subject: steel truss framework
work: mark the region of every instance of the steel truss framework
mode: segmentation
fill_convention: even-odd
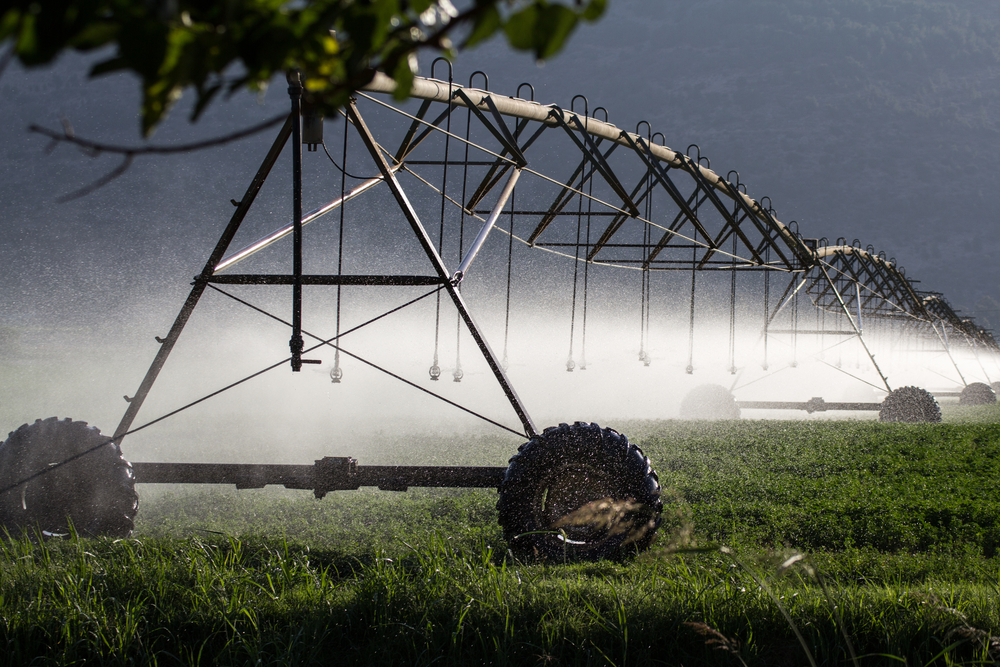
[[[289,75],[290,113],[241,199],[198,276],[149,368],[112,437],[114,442],[288,362],[294,372],[319,361],[307,357],[314,350],[331,347],[336,353],[331,379],[339,383],[341,353],[508,431],[531,439],[540,433],[506,375],[506,355],[493,352],[460,290],[491,234],[503,233],[507,240],[507,304],[509,320],[512,247],[515,242],[574,261],[568,370],[573,370],[573,334],[579,296],[586,324],[589,266],[603,265],[641,272],[643,328],[648,331],[653,272],[690,273],[689,335],[693,341],[697,275],[714,275],[730,285],[730,367],[737,374],[733,349],[738,274],[763,276],[765,369],[768,337],[805,333],[857,339],[888,392],[893,391],[864,332],[888,328],[892,337],[917,338],[948,356],[963,385],[967,383],[954,353],[959,346],[972,351],[985,375],[984,355],[998,363],[1000,350],[991,333],[958,314],[939,293],[918,290],[895,261],[859,243],[803,238],[796,224],[779,222],[767,198],[752,199],[735,171],[721,178],[693,145],[684,153],[673,150],[644,121],[631,133],[610,124],[605,108],[590,110],[586,98],[574,97],[569,110],[491,92],[484,74],[485,88],[455,85],[453,80],[415,79],[408,103],[394,102],[395,82],[380,73],[345,109],[340,195],[309,212],[303,212],[303,144],[323,147],[322,122],[303,105],[303,88],[295,73]],[[449,299],[520,422],[520,431],[506,426],[343,349],[340,338],[431,296],[437,297],[437,326],[442,295]],[[137,427],[135,419],[203,294],[215,290],[290,327],[290,357]],[[324,493],[368,486],[401,491],[410,486],[497,487],[505,480],[506,467],[362,466],[349,457],[326,457],[310,465],[168,463],[133,463],[136,482],[236,484],[241,489],[274,484]],[[423,270],[409,273],[348,273],[343,266],[344,210],[347,203],[385,189],[420,250]],[[266,179],[290,140],[292,156],[292,222],[234,252],[230,248]],[[346,286],[421,288],[419,295],[346,331],[340,324],[340,289]],[[341,212],[337,271],[321,274],[305,272],[303,227],[335,211]],[[303,328],[303,289],[316,285],[338,289],[336,332],[324,338]],[[223,290],[222,286],[279,285],[292,287],[291,316],[288,321]],[[290,235],[292,243],[292,273],[235,273],[239,263]],[[348,132],[353,129],[370,176],[348,190]],[[832,409],[879,409],[875,403],[829,403],[815,397],[806,402],[782,405],[811,412]],[[813,332],[796,328],[799,296],[813,304],[818,324]],[[0,488],[1,496],[94,450],[87,450]],[[787,287],[775,303],[770,297],[771,276],[787,277]],[[363,225],[384,215],[385,207],[368,206],[359,217]],[[776,323],[786,308],[792,312],[793,328],[783,331]],[[440,379],[436,332],[431,381]],[[446,227],[458,237],[457,249],[445,243]],[[778,407],[772,402],[743,402],[742,407]],[[832,329],[820,324],[828,313],[835,323]],[[462,380],[457,363],[453,379]]]
[[[949,357],[964,385],[966,381],[952,352],[960,346],[996,359],[1000,350],[991,333],[958,314],[939,293],[920,291],[891,258],[859,243],[804,238],[794,223],[779,222],[767,198],[752,199],[735,171],[721,178],[693,145],[684,153],[666,147],[663,136],[642,121],[632,133],[610,124],[605,108],[589,109],[586,98],[574,97],[570,110],[491,92],[484,74],[484,89],[417,77],[409,94],[416,101],[402,104],[387,96],[397,85],[381,73],[346,107],[340,195],[311,211],[303,212],[302,145],[324,145],[321,122],[303,106],[303,90],[296,74],[288,75],[292,110],[246,190],[211,253],[159,349],[114,434],[114,442],[284,363],[299,372],[313,350],[327,347],[337,351],[331,379],[340,381],[339,358],[342,353],[511,432],[530,438],[540,433],[506,375],[506,357],[493,352],[464,299],[460,289],[491,234],[504,233],[508,241],[507,285],[508,319],[513,241],[574,260],[569,370],[573,369],[573,336],[580,272],[583,319],[586,323],[588,267],[601,264],[641,272],[644,327],[648,328],[652,272],[690,273],[690,337],[694,337],[695,292],[699,273],[727,277],[730,287],[730,361],[734,375],[733,348],[738,274],[764,276],[763,341],[789,333],[856,338],[888,391],[892,389],[866,340],[865,331],[888,327],[893,335],[929,341]],[[520,431],[498,423],[341,348],[341,337],[433,295],[438,299],[438,325],[442,294],[450,300],[520,422]],[[290,327],[289,358],[136,428],[135,419],[202,296],[211,288]],[[355,459],[326,457],[313,465],[133,463],[137,482],[228,483],[247,489],[276,483],[317,493],[372,485],[402,491],[409,486],[498,486],[505,476],[503,467],[359,466]],[[352,274],[342,270],[343,214],[346,204],[385,187],[425,259],[423,273]],[[291,140],[293,197],[291,223],[234,252],[230,248],[271,170]],[[339,290],[345,286],[423,288],[420,295],[351,329],[341,330]],[[341,253],[335,273],[306,273],[303,261],[303,227],[339,209]],[[327,285],[338,289],[336,334],[318,337],[303,329],[303,288]],[[291,319],[285,320],[222,290],[227,285],[291,285]],[[292,240],[292,273],[235,273],[234,266],[290,235]],[[835,327],[818,326],[815,331],[781,330],[775,323],[786,307],[796,314],[800,295],[809,299],[817,314],[831,314]],[[370,176],[348,190],[348,129],[360,140]],[[878,403],[831,403],[817,397],[789,407],[811,410],[878,408]],[[775,303],[769,296],[771,276],[787,277],[787,287]],[[70,458],[0,490],[6,492],[69,462]],[[445,243],[445,227],[458,232],[458,254]],[[465,223],[479,225],[478,233],[466,244]],[[440,379],[437,348],[429,380]],[[374,206],[361,216],[363,223],[375,217]]]
[[[343,177],[340,196],[305,214],[302,209],[302,145],[323,143],[314,117],[303,124],[302,86],[290,76],[291,112],[223,232],[166,337],[156,339],[162,345],[113,436],[118,443],[131,432],[139,410],[203,293],[220,285],[290,285],[293,289],[289,362],[294,372],[313,361],[304,356],[323,345],[336,349],[339,360],[341,331],[306,348],[302,323],[302,291],[305,285],[431,287],[430,294],[448,295],[520,421],[524,436],[531,438],[539,432],[505,374],[505,363],[486,342],[459,289],[491,233],[498,229],[514,242],[569,258],[583,268],[584,310],[588,267],[599,263],[642,272],[644,309],[648,308],[651,272],[690,271],[692,334],[696,275],[700,272],[730,273],[732,290],[731,322],[735,321],[736,275],[751,272],[788,277],[788,286],[772,310],[765,286],[766,321],[762,336],[785,333],[773,327],[777,316],[802,293],[821,312],[833,313],[850,327],[828,333],[857,337],[888,390],[892,390],[864,339],[865,326],[878,322],[938,341],[946,352],[957,342],[977,350],[998,351],[992,335],[956,313],[939,294],[918,291],[896,263],[870,247],[804,238],[795,225],[779,222],[769,204],[750,198],[736,171],[720,177],[696,150],[694,157],[668,148],[646,122],[630,133],[609,123],[603,107],[590,114],[582,98],[583,113],[440,80],[417,78],[409,95],[420,103],[412,113],[383,94],[395,92],[395,82],[380,73],[344,112],[376,173],[348,191]],[[303,228],[381,185],[387,188],[425,256],[431,273],[359,275],[345,273],[309,274],[303,270]],[[324,459],[313,466],[197,466],[190,464],[135,463],[139,482],[234,482],[245,487],[276,483],[323,492],[372,482],[389,489],[421,485],[475,486],[495,483],[502,470],[407,467],[379,470],[357,466],[353,459]],[[292,140],[293,212],[292,223],[233,253],[229,247],[288,140]],[[289,235],[292,239],[292,274],[232,272],[233,266]],[[458,262],[451,269],[445,259],[444,230],[457,217],[460,225]],[[368,122],[375,113],[397,118],[396,131]],[[481,224],[472,243],[464,243],[466,221]],[[449,170],[462,172],[461,185],[449,180]],[[436,349],[431,381],[439,378]],[[574,311],[578,270],[574,269]],[[343,174],[347,175],[345,134]]]
[[[420,103],[413,114],[383,94],[395,92],[396,83],[380,72],[359,97],[369,108],[396,118],[400,131],[372,130],[355,102],[345,113],[378,173],[315,211],[302,213],[301,144],[314,141],[302,135],[301,91],[292,93],[293,110],[229,222],[193,289],[114,435],[119,442],[127,432],[203,290],[214,284],[268,284],[293,286],[291,365],[297,372],[303,363],[301,296],[304,285],[384,285],[437,287],[449,295],[515,411],[527,437],[537,430],[462,298],[459,286],[502,215],[510,221],[505,233],[528,246],[569,257],[584,265],[605,264],[644,272],[691,271],[693,314],[696,271],[731,272],[734,301],[737,272],[758,271],[788,275],[789,284],[768,318],[765,335],[779,313],[802,291],[819,310],[838,314],[850,327],[841,333],[857,336],[878,371],[863,335],[866,322],[891,321],[939,341],[946,350],[957,341],[983,349],[998,350],[990,333],[957,315],[939,294],[918,292],[895,263],[869,246],[803,238],[796,225],[779,222],[767,199],[752,200],[735,171],[722,178],[696,150],[694,158],[665,146],[661,135],[642,122],[633,133],[615,127],[602,107],[588,115],[587,101],[578,95],[584,113],[439,80],[416,78],[409,95]],[[307,275],[302,270],[302,228],[380,185],[385,183],[435,271],[429,275]],[[255,197],[289,138],[293,148],[293,223],[228,256],[227,251]],[[232,266],[290,234],[293,238],[293,274],[233,274]],[[457,210],[461,222],[477,220],[483,226],[468,248],[460,241],[460,264],[451,271],[443,258],[445,220]],[[437,217],[441,232],[436,243],[413,201],[427,191],[441,204]],[[447,179],[449,170],[462,172],[461,188]],[[650,279],[643,280],[647,301]],[[403,176],[416,186],[404,188]]]
[[[692,310],[694,305],[694,271],[731,271],[734,296],[737,271],[781,272],[790,275],[789,286],[769,320],[768,324],[801,289],[819,310],[838,314],[849,326],[846,333],[858,336],[877,371],[878,367],[863,337],[865,324],[891,323],[915,335],[934,339],[948,354],[953,344],[994,352],[999,349],[990,332],[954,312],[940,294],[918,291],[892,258],[860,243],[803,238],[794,223],[786,225],[778,221],[766,197],[759,201],[750,198],[736,171],[720,177],[696,151],[695,158],[666,147],[643,121],[633,134],[607,122],[607,112],[600,107],[590,116],[584,113],[497,94],[440,80],[416,79],[410,95],[423,101],[415,114],[395,110],[410,120],[409,128],[394,155],[394,165],[407,172],[436,162],[418,154],[422,142],[449,122],[462,107],[467,113],[465,144],[489,154],[493,162],[483,161],[481,176],[462,186],[473,194],[456,203],[470,217],[489,212],[478,208],[509,174],[529,173],[536,177],[536,198],[506,202],[510,192],[505,190],[498,205],[509,205],[511,224],[527,231],[517,239],[535,248],[559,252],[586,264],[610,264],[644,271],[692,271]],[[529,168],[529,160],[551,134],[561,140],[557,154],[568,177],[556,179]],[[368,92],[394,93],[395,82],[381,74],[368,87]],[[470,142],[469,124],[475,122],[484,139]],[[556,227],[561,216],[577,223]],[[387,103],[366,95],[373,102],[391,108]]]

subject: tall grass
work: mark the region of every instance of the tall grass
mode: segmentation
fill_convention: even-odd
[[[972,494],[996,487],[993,457],[1000,433],[992,426],[801,425],[744,422],[730,425],[638,424],[632,430],[670,485],[669,530],[652,549],[627,564],[527,564],[510,557],[496,523],[495,493],[481,491],[335,492],[321,502],[296,491],[201,491],[144,495],[136,536],[130,540],[0,541],[0,664],[69,664],[620,665],[864,665],[993,664],[1000,659],[1000,560],[987,548],[992,496],[960,526],[911,516],[912,508],[973,507]],[[874,520],[849,513],[851,507],[884,517],[886,528],[911,536],[906,548],[887,548],[885,539],[873,531],[818,545],[795,543],[809,514],[857,523]]]
[[[117,541],[7,542],[0,549],[3,566],[0,587],[0,636],[3,664],[331,664],[657,664],[731,664],[735,658],[748,665],[807,664],[806,646],[816,665],[848,662],[853,645],[866,664],[928,664],[936,660],[994,660],[996,648],[990,629],[999,625],[996,586],[938,581],[873,585],[837,583],[835,594],[823,591],[809,574],[789,568],[779,576],[769,557],[739,565],[718,551],[682,556],[651,553],[631,564],[525,565],[512,560],[481,540],[463,541],[430,532],[404,545],[402,556],[375,550],[360,559],[271,539],[220,536]]]
[[[1000,424],[881,424],[877,422],[740,422],[646,422],[623,426],[655,462],[664,486],[675,489],[691,506],[697,532],[724,543],[789,545],[808,550],[839,550],[868,547],[885,552],[946,552],[960,557],[970,552],[992,557],[1000,543]]]

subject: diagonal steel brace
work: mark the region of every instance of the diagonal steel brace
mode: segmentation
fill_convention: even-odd
[[[385,158],[379,149],[376,141],[358,111],[356,105],[352,100],[347,107],[347,112],[366,147],[385,180],[425,253],[443,282],[446,290],[523,426],[526,437],[531,438],[539,433],[520,399],[513,388],[498,359],[478,327],[443,261],[431,239]]]

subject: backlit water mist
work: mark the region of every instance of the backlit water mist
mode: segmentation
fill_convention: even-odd
[[[681,399],[696,386],[709,383],[732,387],[737,400],[806,401],[815,396],[830,401],[877,402],[884,397],[879,378],[857,340],[826,334],[771,335],[768,340],[766,372],[759,313],[740,311],[733,347],[737,374],[731,374],[727,304],[705,298],[697,313],[691,375],[685,372],[689,357],[687,313],[656,308],[647,331],[641,331],[639,305],[628,289],[595,290],[589,309],[584,348],[582,320],[576,322],[573,345],[574,371],[566,372],[570,341],[569,295],[556,289],[542,306],[512,310],[507,343],[508,375],[539,428],[567,421],[594,421],[613,428],[622,420],[677,418]],[[434,450],[434,434],[491,433],[515,445],[520,439],[342,354],[342,382],[330,382],[334,349],[321,348],[305,356],[323,361],[292,374],[287,364],[127,438],[122,448],[132,460],[307,462],[322,456],[351,455],[364,463],[421,462],[440,465],[455,464]],[[132,395],[157,348],[153,335],[160,335],[178,303],[149,298],[151,329],[141,333],[138,323],[126,331],[83,320],[43,332],[22,331],[11,360],[22,381],[7,384],[1,404],[9,429],[38,417],[59,416],[84,420],[112,433],[126,406],[122,395]],[[343,348],[514,430],[520,430],[517,419],[464,326],[459,336],[455,312],[447,300],[442,301],[438,349],[442,379],[432,382],[428,375],[434,351],[435,303],[433,297],[342,339]],[[288,329],[219,295],[210,295],[198,309],[134,424],[138,426],[287,357]],[[910,343],[895,349],[873,333],[867,339],[894,387],[904,384],[953,389],[958,383],[946,356],[931,344]],[[344,290],[342,329],[349,328],[411,298],[417,292]],[[504,300],[489,297],[490,289],[470,281],[469,302],[498,357],[504,350]],[[335,335],[332,297],[307,290],[305,328],[324,338]],[[874,413],[819,413],[747,410],[743,418],[875,418]],[[282,315],[287,309],[287,293],[255,288],[242,295]],[[495,464],[502,465],[513,449],[497,451]],[[459,359],[464,375],[460,383],[451,378]],[[640,343],[648,355],[649,365],[639,359]],[[974,369],[973,359],[961,359],[963,368]],[[981,371],[966,379],[990,380]]]

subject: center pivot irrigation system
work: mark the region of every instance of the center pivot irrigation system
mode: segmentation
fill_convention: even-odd
[[[234,484],[238,489],[276,485],[325,493],[367,487],[402,491],[410,487],[498,487],[499,520],[512,551],[519,555],[577,559],[618,558],[649,546],[660,522],[662,504],[657,476],[643,452],[616,431],[583,421],[539,430],[506,373],[512,282],[523,270],[512,270],[515,242],[572,267],[567,371],[586,369],[587,322],[597,282],[608,276],[637,285],[639,362],[650,365],[651,317],[668,275],[685,296],[670,315],[686,339],[686,373],[695,373],[696,314],[705,290],[716,290],[729,307],[715,310],[716,320],[729,324],[728,367],[733,386],[705,385],[692,390],[680,405],[682,417],[735,418],[744,409],[875,410],[883,421],[938,421],[941,415],[934,394],[914,386],[891,386],[889,380],[919,366],[947,381],[945,389],[966,404],[996,401],[989,374],[1000,375],[996,342],[988,332],[956,314],[940,294],[920,291],[891,258],[855,241],[802,238],[797,225],[778,222],[767,198],[752,200],[735,171],[719,177],[695,145],[676,152],[644,121],[631,133],[608,123],[608,112],[577,95],[568,109],[534,102],[530,84],[519,85],[516,98],[490,92],[486,74],[475,72],[468,87],[454,84],[449,65],[448,80],[417,78],[405,103],[394,100],[395,82],[381,73],[343,110],[340,164],[323,141],[324,121],[309,107],[297,74],[288,75],[291,111],[202,269],[139,387],[111,438],[83,422],[51,418],[20,426],[0,447],[0,524],[12,533],[26,529],[41,534],[129,535],[139,506],[134,483]],[[331,381],[342,382],[342,354],[526,439],[507,467],[369,466],[348,457],[325,457],[310,465],[127,462],[120,447],[127,436],[269,370],[290,365],[292,372],[319,361],[308,356],[325,350],[334,352]],[[210,395],[137,426],[135,420],[202,295],[211,290],[291,328],[290,356]],[[443,311],[450,301],[521,425],[513,429],[428,389],[442,377],[438,346]],[[415,304],[435,302],[435,348],[427,377],[408,379],[343,348],[343,337]],[[733,395],[760,375],[798,364],[798,356],[851,376],[885,394],[878,402],[737,401]],[[463,282],[490,238],[490,247],[506,256],[504,351],[496,355],[462,295]],[[393,243],[406,234],[424,269],[410,274],[345,272],[344,239],[352,225],[363,231],[396,224],[380,237]],[[230,246],[282,152],[291,152],[292,222],[235,252]],[[341,291],[345,288],[412,290],[413,298],[350,329],[341,328]],[[339,193],[317,209],[303,213],[303,145],[338,166]],[[303,328],[303,289],[336,290],[336,330],[320,337]],[[326,217],[339,241],[322,249],[335,273],[305,273],[303,228]],[[291,272],[238,273],[237,264],[290,236]],[[291,286],[291,317],[287,320],[237,294],[247,286]],[[760,331],[748,362],[737,359],[737,332]],[[462,380],[462,364],[456,360],[452,380]],[[855,368],[842,357],[853,345]],[[371,205],[380,192],[383,206]]]

